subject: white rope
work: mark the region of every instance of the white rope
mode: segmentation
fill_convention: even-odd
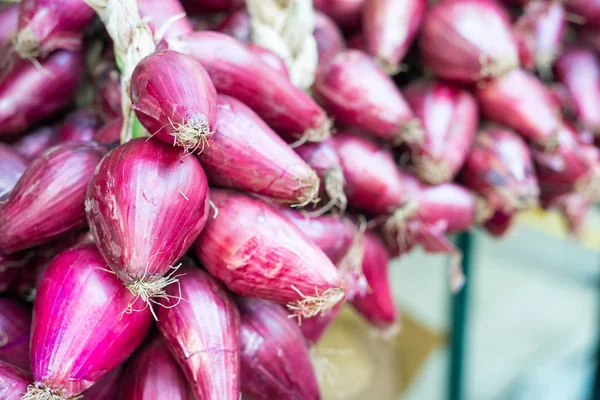
[[[273,52],[282,58],[288,68],[291,80],[298,87],[307,90],[313,84],[318,61],[317,45],[313,34],[315,22],[312,0],[246,0],[247,9],[251,18],[252,42]]]
[[[121,134],[121,142],[123,143],[131,139],[132,128],[135,116],[131,108],[130,89],[131,76],[138,63],[146,56],[154,52],[155,48],[154,38],[146,20],[141,19],[136,0],[85,0],[87,4],[95,10],[106,28],[114,44],[115,56],[121,75],[122,108],[124,119]]]

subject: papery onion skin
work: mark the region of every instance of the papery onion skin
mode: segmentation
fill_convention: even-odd
[[[600,104],[600,62],[595,54],[587,49],[574,47],[566,50],[555,63],[554,68],[556,79],[566,87],[569,93],[574,106],[575,115],[581,124],[583,128],[592,131],[595,135],[600,135],[600,109],[597,104]]]
[[[84,225],[85,221],[84,205],[86,188],[104,151],[95,143],[72,143],[53,147],[29,165],[5,202],[0,205],[0,227],[0,250],[8,254],[44,243],[74,228]]]
[[[453,179],[463,164],[474,138],[479,118],[478,107],[474,97],[468,92],[459,88],[439,82],[429,81],[416,81],[404,89],[403,93],[408,103],[415,114],[420,120],[423,127],[424,136],[422,142],[411,145],[411,161],[415,174],[422,180],[431,184],[439,184]]]
[[[217,126],[215,133],[210,137],[204,150],[197,157],[205,170],[210,184],[258,194],[271,198],[286,204],[305,205],[315,200],[318,196],[319,178],[311,168],[257,115],[248,107],[230,96],[218,95]]]
[[[511,130],[497,126],[488,126],[478,132],[459,179],[464,186],[473,190],[485,198],[490,206],[495,210],[510,214],[535,207],[538,203],[540,192],[530,151],[525,141]]]
[[[154,400],[159,393],[162,398],[173,400],[188,400],[189,387],[184,375],[176,361],[170,353],[162,338],[156,337],[150,339],[138,349],[137,353],[128,361],[128,365],[124,373],[127,378],[123,379],[118,399],[127,400]]]
[[[320,399],[319,390],[304,338],[300,330],[283,309],[277,305],[264,300],[246,299],[240,298],[238,302],[240,310],[241,320],[240,344],[241,354],[241,378],[243,390],[262,400],[291,399],[300,399],[313,400]]]
[[[417,120],[400,92],[390,77],[374,63],[370,57],[358,50],[348,50],[338,54],[325,66],[318,71],[313,87],[314,95],[327,111],[335,118],[337,122],[361,129],[376,137],[383,139],[394,144],[419,141],[422,134]]]
[[[399,171],[390,152],[380,148],[368,140],[352,134],[339,132],[332,138],[332,142],[339,156],[346,181],[345,190],[349,205],[371,215],[382,215],[390,213],[403,205],[406,200],[406,192],[402,176]]]
[[[186,15],[183,7],[178,0],[138,0],[137,2],[141,18],[150,17],[149,25],[155,35],[160,31],[164,31],[164,37],[175,37],[190,33],[194,31],[193,27]]]
[[[65,251],[55,258],[48,267],[40,284],[34,306],[31,342],[31,363],[35,385],[29,391],[47,389],[65,398],[78,395],[90,387],[122,362],[140,345],[150,328],[152,319],[150,311],[144,308],[143,302],[137,298],[108,270],[95,246],[88,245]]]
[[[478,86],[475,91],[483,116],[489,120],[506,126],[515,130],[525,139],[545,148],[551,148],[557,144],[557,133],[561,124],[558,112],[547,89],[537,77],[530,73],[519,69],[515,69],[506,75],[488,83]]]
[[[16,184],[27,167],[26,161],[10,146],[0,142],[0,201],[5,200],[10,192]]]
[[[197,399],[202,400],[220,399],[225,400],[238,400],[240,390],[240,378],[239,343],[240,322],[238,309],[229,292],[206,272],[187,263],[181,270],[180,289],[171,284],[167,289],[170,300],[160,300],[164,306],[158,309],[158,326],[167,346],[181,367]]]
[[[433,70],[436,75],[444,79],[464,83],[471,83],[486,79],[498,77],[519,66],[518,48],[508,16],[500,6],[491,0],[442,0],[435,5],[425,14],[420,41],[421,56],[425,66]]]
[[[390,257],[386,248],[377,235],[371,232],[367,232],[363,238],[364,248],[364,255],[362,263],[362,269],[369,287],[368,292],[363,296],[357,296],[350,302],[354,307],[369,323],[378,328],[387,328],[398,322],[398,311],[391,290],[388,273]]]
[[[8,297],[2,297],[0,300],[0,360],[20,368],[26,371],[30,370],[29,355],[29,342],[31,322],[31,309],[20,303]]]
[[[77,86],[84,72],[85,65],[82,52],[57,51],[41,62],[41,69],[28,61],[21,61],[13,69],[10,74],[0,81],[0,137],[12,135],[22,132],[34,123],[39,121],[68,106],[71,102]]]
[[[427,6],[427,0],[366,0],[363,11],[363,35],[365,42],[364,50],[375,58],[385,71],[391,74],[397,73],[401,62],[412,43],[423,20]]]
[[[218,92],[236,98],[250,107],[272,128],[287,141],[296,141],[302,137],[308,141],[322,141],[330,135],[330,123],[324,110],[305,93],[280,74],[275,72],[271,73],[272,69],[242,43],[224,34],[217,32],[200,31],[181,37],[177,40],[169,40],[165,45],[174,50],[190,55],[200,62],[210,76]]]
[[[229,191],[213,189],[211,193],[211,201],[215,204],[218,214],[209,219],[205,228],[194,245],[193,250],[205,268],[232,291],[242,296],[266,299],[287,305],[298,312],[299,316],[309,317],[332,307],[343,299],[343,283],[335,267],[323,252],[313,243],[290,221],[275,208],[257,199]]]
[[[27,392],[28,385],[31,380],[31,376],[23,370],[8,363],[0,360],[0,382],[2,382],[2,386],[0,388],[0,395],[3,400],[21,400],[23,395]]]
[[[101,253],[108,265],[127,286],[134,290],[135,284],[151,284],[160,282],[162,277],[170,271],[191,245],[204,226],[208,215],[208,185],[204,171],[195,157],[187,156],[183,149],[171,146],[154,139],[138,138],[121,145],[108,154],[99,165],[89,185],[85,206],[90,230]]]
[[[158,51],[142,59],[136,67],[131,78],[131,94],[132,108],[141,123],[148,131],[152,137],[170,144],[181,146],[190,151],[202,151],[206,141],[216,128],[217,98],[216,90],[208,74],[199,62],[191,57],[174,51]]]

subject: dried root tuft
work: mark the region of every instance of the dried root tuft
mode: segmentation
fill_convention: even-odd
[[[174,123],[170,121],[170,123],[173,129],[174,146],[180,146],[192,153],[197,150],[200,154],[207,144],[209,138],[213,133],[210,129],[209,125],[207,121],[193,122],[188,122],[184,124],[178,123]]]
[[[390,248],[398,247],[401,253],[405,252],[410,247],[411,243],[410,232],[407,225],[410,219],[415,216],[418,210],[418,203],[414,201],[410,201],[398,209],[384,221],[382,228],[384,239]]]
[[[481,68],[477,80],[486,79],[492,79],[497,78],[518,67],[518,59],[503,58],[495,61],[491,60],[487,55],[481,54],[479,60]]]
[[[413,159],[413,167],[416,174],[419,178],[427,183],[435,185],[451,180],[452,176],[448,163],[444,160],[436,160],[428,156],[415,156]]]
[[[301,324],[302,318],[310,318],[320,314],[322,315],[337,304],[344,299],[345,295],[344,291],[340,288],[330,288],[321,293],[315,288],[315,296],[309,296],[304,294],[294,286],[291,288],[298,293],[301,299],[288,304],[287,308],[292,311],[290,317],[298,318],[298,323]]]
[[[31,30],[27,26],[18,32],[12,39],[13,45],[14,50],[21,58],[30,60],[40,56],[40,43],[38,39],[34,36]]]
[[[577,181],[575,185],[575,191],[581,194],[585,201],[589,203],[594,203],[600,200],[600,168],[595,168],[589,172],[584,176]]]
[[[325,191],[329,200],[324,206],[308,214],[311,216],[315,216],[317,217],[325,214],[334,208],[338,210],[340,214],[344,213],[347,206],[347,198],[344,191],[345,182],[345,178],[341,169],[337,167],[333,167],[327,170],[324,183],[325,187]]]
[[[295,208],[302,208],[309,204],[313,204],[319,202],[319,194],[320,180],[317,174],[313,171],[310,175],[298,180],[299,182],[298,186],[293,190],[301,193],[297,199],[297,203],[291,205]]]
[[[307,142],[320,142],[325,140],[330,137],[333,124],[330,119],[326,119],[326,121],[321,126],[317,128],[313,128],[306,130],[302,136],[297,143],[301,144]]]
[[[65,397],[51,390],[40,385],[29,385],[27,391],[25,395],[23,395],[22,400],[75,400],[83,398],[83,395],[76,396],[72,397]]]
[[[424,139],[424,134],[422,126],[420,121],[415,118],[405,123],[401,126],[398,134],[393,144],[396,145],[405,144],[412,145],[422,143]]]
[[[494,211],[486,199],[479,197],[476,197],[475,212],[475,223],[480,224],[487,222],[494,214]]]

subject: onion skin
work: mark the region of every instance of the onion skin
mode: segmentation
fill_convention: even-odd
[[[0,360],[25,370],[30,370],[29,357],[29,342],[31,322],[31,310],[20,303],[9,298],[2,297],[0,300]]]
[[[283,76],[289,79],[289,72],[285,63],[281,57],[269,50],[265,48],[252,44],[248,44],[248,48],[264,62]]]
[[[243,43],[251,44],[251,23],[249,14],[245,9],[241,9],[232,13],[226,18],[222,22],[216,30],[234,38]]]
[[[558,144],[555,150],[551,152],[545,152],[536,149],[532,149],[533,158],[536,164],[536,170],[541,190],[545,197],[554,197],[566,194],[575,190],[584,196],[587,202],[594,202],[600,199],[600,150],[590,143],[585,142],[572,126],[564,125],[559,131]]]
[[[390,152],[379,148],[369,140],[346,133],[339,132],[332,137],[332,142],[338,154],[346,181],[345,190],[349,205],[372,215],[380,215],[392,213],[406,202],[406,191],[402,176],[399,171]]]
[[[204,151],[197,156],[207,175],[209,184],[259,194],[289,204],[306,204],[318,197],[319,178],[311,168],[263,121],[248,107],[233,97],[218,95],[217,126],[215,133],[209,139]]]
[[[269,73],[272,69],[250,50],[240,42],[219,32],[201,31],[168,42],[168,46],[173,50],[190,55],[200,62],[210,76],[218,92],[236,98],[250,107],[272,128],[286,140],[295,141],[302,137],[309,141],[322,141],[330,135],[330,123],[325,112],[306,94],[279,73]],[[258,75],[262,79],[255,79]]]
[[[479,131],[460,175],[459,180],[465,187],[473,190],[485,198],[490,206],[495,210],[510,214],[535,207],[538,203],[540,192],[530,151],[526,143],[513,131],[497,126],[490,126]]]
[[[315,96],[328,112],[334,116],[338,122],[364,130],[371,134],[394,144],[398,144],[405,141],[418,141],[422,133],[419,127],[413,125],[418,122],[402,95],[393,82],[366,54],[356,50],[348,50],[338,54],[326,67],[319,69],[313,88]]]
[[[561,55],[554,65],[554,69],[555,75],[558,81],[562,82],[567,89],[574,106],[575,116],[582,125],[583,128],[592,131],[595,135],[600,135],[600,109],[597,104],[600,104],[600,63],[596,55],[591,51],[584,48],[570,48]]]
[[[182,269],[183,275],[180,279],[181,290],[172,285],[167,288],[168,295],[172,296],[170,300],[160,300],[165,307],[158,308],[159,318],[157,324],[167,346],[181,367],[198,400],[220,399],[225,400],[237,400],[240,392],[240,364],[239,359],[240,333],[240,319],[237,307],[229,293],[206,272],[190,265],[185,265]]]
[[[551,96],[540,80],[533,75],[520,69],[516,69],[500,78],[476,88],[475,93],[481,109],[483,116],[491,121],[499,123],[515,130],[525,139],[542,147],[551,148],[556,145],[557,137],[557,132],[560,126],[559,117]]]
[[[332,19],[345,31],[353,31],[359,28],[361,23],[361,18],[363,11],[365,0],[314,0],[313,3],[315,9],[324,13]]]
[[[316,377],[310,359],[304,338],[298,326],[291,320],[283,309],[275,304],[263,300],[245,299],[240,298],[238,302],[241,316],[241,330],[240,334],[241,348],[241,375],[242,389],[261,400],[292,399],[315,400],[320,398]]]
[[[90,231],[105,261],[126,286],[135,291],[138,284],[157,284],[184,254],[206,224],[208,212],[208,186],[205,174],[195,157],[187,157],[183,149],[167,145],[157,140],[138,138],[121,145],[108,154],[99,165],[89,185],[85,205]],[[137,294],[144,295],[141,289]]]
[[[315,26],[313,32],[317,45],[319,65],[325,65],[339,53],[344,50],[346,46],[344,36],[339,28],[332,19],[322,12],[316,11],[315,14]]]
[[[138,0],[137,2],[141,18],[150,17],[149,25],[153,32],[161,31],[168,26],[164,34],[165,37],[175,37],[190,33],[194,31],[193,27],[186,15],[175,19],[178,16],[185,13],[184,8],[178,0],[163,0],[159,1],[153,0]]]
[[[365,51],[376,59],[385,71],[391,74],[397,73],[401,62],[412,43],[423,20],[427,6],[427,0],[366,0],[363,12],[363,35],[365,42]]]
[[[20,2],[18,32],[14,40],[16,52],[23,58],[36,57],[45,57],[53,51],[58,49],[77,50],[81,49],[82,33],[85,27],[90,24],[95,15],[93,9],[81,0],[24,0]]]
[[[5,200],[8,195],[20,178],[27,166],[25,161],[13,148],[3,143],[0,143],[0,201]]]
[[[120,139],[121,129],[123,122],[122,116],[106,124],[101,128],[97,131],[94,137],[94,141],[100,144],[104,145],[108,147],[117,147],[120,143]]]
[[[5,202],[0,205],[0,226],[4,227],[0,232],[0,251],[9,254],[41,244],[85,223],[84,201],[86,188],[103,153],[99,146],[91,143],[87,144],[72,143],[52,148],[34,161],[25,171]]]
[[[8,42],[11,37],[17,30],[18,25],[18,21],[19,5],[14,3],[0,6],[0,56],[4,56],[1,52],[3,51],[2,45]]]
[[[308,216],[300,212],[290,209],[282,209],[283,214],[292,222],[315,244],[323,251],[332,262],[336,264],[342,260],[350,248],[358,231],[357,227],[347,218],[332,215],[312,216]]]
[[[311,346],[319,341],[319,340],[325,333],[331,324],[338,316],[341,310],[341,305],[337,305],[323,314],[320,314],[311,318],[304,319],[299,327],[306,341],[307,345]]]
[[[23,395],[27,392],[28,385],[31,380],[31,376],[22,370],[10,364],[0,360],[0,382],[2,382],[2,386],[0,386],[0,395],[3,400],[21,400]]]
[[[140,345],[150,328],[152,319],[150,311],[144,308],[142,301],[125,288],[117,278],[107,270],[101,256],[92,244],[64,251],[51,262],[41,281],[35,301],[31,340],[31,363],[36,390],[30,386],[30,391],[48,389],[65,398],[78,395],[90,387],[122,362]],[[126,312],[130,306],[135,312]]]
[[[372,325],[379,328],[386,328],[394,325],[398,319],[398,314],[396,305],[391,291],[390,282],[388,275],[389,254],[385,246],[377,236],[377,235],[371,232],[367,232],[363,238],[364,248],[364,255],[362,263],[362,270],[369,286],[369,291],[363,296],[357,296],[351,302],[355,309]]]
[[[531,1],[525,6],[523,15],[519,18],[515,24],[515,29],[517,37],[520,46],[524,46],[527,53],[527,58],[531,59],[533,65],[538,71],[549,72],[555,59],[560,54],[562,42],[566,26],[565,13],[564,7],[560,1],[549,1],[538,0]]]
[[[484,227],[487,232],[496,237],[502,237],[506,235],[509,231],[512,225],[514,218],[514,214],[508,214],[502,211],[496,211],[489,220],[485,222]]]
[[[123,369],[124,369],[122,365],[116,368],[115,368],[107,375],[97,382],[83,393],[83,398],[86,400],[101,400],[118,399],[120,383],[122,381]]]
[[[81,110],[72,113],[68,116],[58,130],[55,139],[55,144],[59,144],[73,142],[88,142],[93,141],[96,133],[100,125],[100,121],[97,115],[89,111]]]
[[[474,98],[469,92],[443,83],[430,81],[416,81],[403,90],[403,94],[414,113],[420,120],[423,127],[424,136],[422,142],[411,147],[412,164],[416,175],[425,182],[432,184],[437,184],[452,180],[463,164],[475,135],[479,117],[477,104]]]
[[[55,141],[56,134],[58,127],[48,126],[39,128],[32,132],[22,137],[16,142],[13,144],[13,148],[29,163],[39,156],[50,147]]]
[[[164,399],[177,400],[187,400],[189,388],[186,379],[177,363],[160,337],[155,337],[141,347],[129,362],[124,374],[128,378],[123,381],[118,399],[127,400],[154,400],[159,393]]]
[[[508,16],[500,6],[491,0],[443,0],[434,5],[426,14],[423,23],[420,44],[421,55],[425,66],[431,69],[440,78],[456,82],[471,83],[484,79],[498,77],[519,66],[518,48]]]
[[[600,0],[569,0],[565,5],[566,9],[570,12],[577,15],[582,16],[585,20],[586,25],[596,28],[600,28]]]
[[[192,248],[204,267],[216,278],[221,281],[232,291],[242,296],[266,299],[286,305],[302,317],[311,317],[332,307],[344,298],[342,280],[335,267],[323,252],[290,221],[275,208],[257,199],[229,191],[213,189],[211,193],[211,199],[218,211],[218,216],[209,219],[205,228]]]
[[[187,150],[193,151],[202,149],[207,137],[211,135],[216,126],[217,102],[217,95],[216,90],[208,74],[200,64],[193,58],[174,51],[163,51],[154,53],[141,60],[134,70],[131,80],[131,93],[132,107],[142,125],[147,129],[151,136],[166,143],[182,146]]]
[[[57,51],[41,62],[42,69],[27,61],[20,62],[0,83],[0,96],[2,100],[0,108],[0,137],[12,135],[20,132],[37,122],[64,108],[70,104],[76,88],[84,72],[84,61],[82,53],[66,51]]]
[[[436,224],[442,221],[450,233],[470,230],[476,224],[476,200],[475,196],[461,186],[453,183],[447,183],[439,185],[424,187],[420,195],[419,200],[418,219],[424,223],[429,224]]]

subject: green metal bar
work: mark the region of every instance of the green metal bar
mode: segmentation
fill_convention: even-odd
[[[468,318],[468,290],[470,285],[472,257],[473,237],[471,233],[466,232],[459,235],[457,241],[457,246],[463,255],[463,269],[466,281],[464,286],[461,291],[455,294],[452,298],[451,342],[450,367],[449,380],[449,400],[464,400],[464,395],[463,385],[464,383],[464,372],[465,368],[464,363],[465,356],[466,330]]]

